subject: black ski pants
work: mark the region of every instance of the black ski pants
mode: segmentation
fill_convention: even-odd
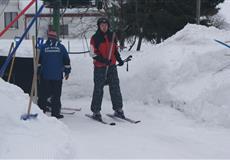
[[[123,105],[122,101],[122,97],[119,84],[119,80],[118,76],[117,69],[116,65],[113,65],[108,68],[107,77],[105,77],[106,71],[106,67],[94,67],[94,88],[92,100],[91,105],[91,111],[96,113],[101,111],[101,107],[103,96],[103,90],[104,86],[108,84],[109,86],[109,90],[111,98],[113,109],[113,110],[117,110],[122,109]]]
[[[47,100],[50,96],[51,98],[51,115],[54,116],[58,115],[60,114],[61,104],[61,100],[62,84],[62,80],[48,80],[41,78],[40,81],[39,85],[38,102],[39,107],[45,112],[46,110],[47,104]]]

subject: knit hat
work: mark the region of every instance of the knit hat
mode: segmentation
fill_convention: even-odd
[[[99,18],[97,22],[98,29],[100,25],[102,23],[107,23],[110,28],[110,24],[108,19],[103,17],[101,18]]]
[[[47,36],[49,37],[47,38],[52,38],[57,39],[57,32],[53,31],[48,31]]]

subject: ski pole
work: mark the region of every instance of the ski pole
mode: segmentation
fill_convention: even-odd
[[[6,81],[10,82],[11,77],[14,65],[14,62],[16,57],[16,53],[15,53],[12,60],[9,73],[8,78],[8,80]],[[15,39],[14,39],[17,46],[17,44],[19,39],[17,38],[19,37],[15,37]],[[12,41],[12,45],[11,43],[12,47],[12,49],[10,49],[9,55],[10,53],[14,47],[14,43]]]
[[[214,39],[214,41],[215,41],[220,44],[221,44],[229,48],[230,48],[230,45],[227,44],[221,41]]]
[[[115,38],[115,32],[113,32],[112,39],[110,47],[108,60],[110,61],[111,59],[113,47],[113,45]],[[105,81],[106,81],[109,67],[109,65],[106,66],[105,77]]]
[[[30,8],[35,1],[36,0],[32,0],[21,12],[20,14],[16,16],[14,20],[9,23],[4,30],[0,32],[0,37],[15,23],[26,11]]]
[[[128,62],[131,61],[132,55],[129,56],[123,61],[127,63],[126,68],[127,73],[129,71],[129,67]]]

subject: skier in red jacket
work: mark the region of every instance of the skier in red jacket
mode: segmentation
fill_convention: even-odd
[[[116,62],[117,60],[119,66],[123,66],[124,62],[121,58],[117,48],[117,41],[114,33],[110,31],[110,24],[107,18],[99,18],[97,22],[98,28],[96,32],[92,37],[90,42],[91,48],[91,56],[94,61],[94,88],[92,100],[91,105],[91,110],[93,113],[93,118],[101,121],[101,114],[100,114],[103,95],[103,90],[104,86],[108,84],[112,103],[114,112],[115,115],[119,117],[124,118],[124,113],[122,108],[123,106],[122,97],[119,84],[119,80],[117,71]]]

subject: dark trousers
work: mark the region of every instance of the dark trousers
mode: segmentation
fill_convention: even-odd
[[[46,111],[47,101],[48,98],[51,97],[51,115],[54,116],[58,115],[60,114],[61,104],[61,100],[62,84],[62,80],[50,80],[42,79],[41,77],[39,85],[38,102],[39,107],[44,111]]]
[[[103,90],[104,86],[108,84],[109,86],[109,90],[111,98],[113,109],[113,110],[117,110],[122,109],[123,105],[122,101],[122,97],[119,84],[119,80],[116,66],[114,65],[112,66],[110,66],[107,73],[107,77],[105,77],[106,71],[106,67],[95,67],[94,70],[94,88],[92,100],[91,105],[91,111],[94,112],[98,112],[101,110],[101,106],[103,97]]]

